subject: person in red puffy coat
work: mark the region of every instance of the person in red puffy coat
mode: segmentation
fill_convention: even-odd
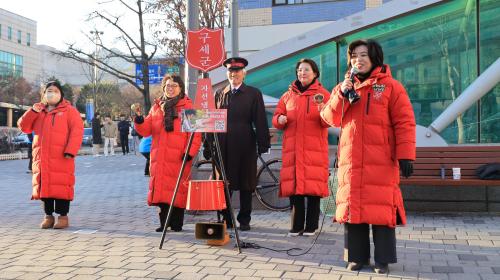
[[[44,205],[45,217],[40,226],[44,229],[52,228],[61,229],[69,226],[68,214],[70,203],[74,198],[75,170],[75,158],[81,145],[84,131],[83,122],[78,111],[64,98],[64,93],[59,82],[50,80],[45,86],[42,92],[42,101],[33,105],[18,121],[18,127],[26,134],[34,132],[33,149],[32,155],[33,159],[32,167],[33,181],[32,200],[42,200]],[[60,215],[56,223],[53,215],[54,211]]]
[[[185,95],[184,83],[180,77],[175,75],[166,75],[162,81],[163,96],[155,101],[148,115],[144,119],[139,109],[134,121],[136,131],[144,137],[152,136],[150,156],[150,179],[148,197],[148,205],[159,206],[160,227],[156,229],[157,233],[163,231],[173,195],[176,183],[181,167],[184,156],[186,156],[187,160],[176,198],[173,205],[171,218],[168,227],[175,231],[182,231],[184,213],[186,205],[188,192],[188,182],[190,174],[192,160],[196,155],[201,144],[201,135],[196,132],[189,152],[185,154],[190,133],[181,132],[181,120],[179,116],[182,109],[192,109],[192,101]]]
[[[348,73],[345,80],[334,88],[330,101],[321,112],[322,118],[333,126],[341,127],[338,151],[339,170],[337,174],[339,182],[336,200],[337,206],[335,220],[345,224],[345,238],[346,258],[349,270],[359,270],[370,262],[370,247],[369,228],[371,224],[375,249],[375,273],[387,273],[388,264],[397,262],[395,228],[399,224],[406,225],[406,218],[401,191],[399,187],[400,169],[403,176],[407,177],[411,175],[416,152],[416,126],[413,110],[407,93],[402,85],[391,76],[390,66],[383,64],[383,52],[381,46],[374,40],[358,40],[351,43],[348,48]],[[353,74],[353,82],[350,74],[353,67],[357,69],[357,74]],[[355,101],[354,95],[358,95],[359,100]]]
[[[292,225],[288,236],[297,236],[301,234],[308,236],[314,235],[318,227],[320,211],[320,198],[328,196],[328,187],[327,183],[329,174],[328,167],[329,162],[328,153],[328,123],[322,121],[319,112],[330,97],[330,93],[322,86],[318,79],[320,75],[318,67],[312,59],[301,59],[296,65],[296,71],[297,79],[290,86],[288,91],[283,94],[279,101],[272,120],[273,126],[284,131],[282,154],[282,168],[280,172],[280,197],[290,197],[292,208]],[[305,198],[307,198],[307,215],[305,209]]]

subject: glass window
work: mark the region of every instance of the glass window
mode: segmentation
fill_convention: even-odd
[[[17,42],[20,43],[21,43],[21,40],[22,34],[21,30],[18,30],[17,35]]]
[[[319,46],[282,59],[270,65],[262,67],[247,74],[245,81],[246,84],[259,88],[263,94],[275,100],[264,100],[268,103],[277,103],[282,94],[288,90],[290,84],[296,80],[295,66],[298,61],[303,58],[309,58],[315,61],[319,68],[320,72],[320,81],[325,88],[330,91],[337,82],[336,76],[337,70],[337,61],[336,56],[337,44],[334,42],[329,42]],[[271,124],[271,119],[274,112],[274,107],[268,111],[268,123]],[[278,134],[277,139],[282,139]]]
[[[8,40],[12,40],[12,27],[8,27],[8,32],[7,37],[8,35]]]
[[[500,3],[495,0],[485,0],[480,2],[479,28],[480,36],[480,71],[482,72],[500,57],[500,34],[498,31],[498,16],[500,13]],[[497,85],[481,99],[480,122],[480,138],[482,143],[500,143],[500,85]]]
[[[381,24],[346,37],[340,43],[341,74],[346,71],[346,52],[348,43],[361,38],[374,38],[384,47],[385,63],[390,66],[393,77],[402,83],[406,88],[411,99],[417,123],[425,127],[429,126],[458,96],[477,76],[476,47],[476,21],[475,2],[465,0],[449,1],[441,5]],[[477,124],[477,104],[472,106],[453,123],[440,133],[448,143],[478,143]]]
[[[23,56],[18,55],[14,55],[14,54],[2,51],[0,51],[0,77],[11,76],[13,76],[22,77],[23,69]]]
[[[27,46],[30,46],[31,42],[31,34],[29,33],[27,33]]]

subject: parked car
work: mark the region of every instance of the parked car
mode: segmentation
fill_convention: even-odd
[[[82,145],[87,146],[92,146],[92,128],[84,128],[84,133],[82,141]]]
[[[28,148],[29,145],[31,145],[27,135],[23,133],[20,133],[12,139],[12,142],[14,146],[14,149],[17,150],[23,148]]]

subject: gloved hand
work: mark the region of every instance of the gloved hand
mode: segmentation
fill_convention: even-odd
[[[212,155],[211,154],[210,148],[207,147],[203,149],[203,156],[206,160],[210,160]]]
[[[413,163],[411,160],[405,159],[399,159],[399,164],[402,177],[403,176],[406,178],[410,177],[412,175],[413,171]]]
[[[185,155],[186,157],[186,161],[188,162],[192,160],[194,158],[192,156],[188,154],[184,154],[183,156],[182,154],[181,160],[184,160]]]
[[[258,154],[260,155],[264,153],[267,153],[269,149],[269,147],[260,147],[259,145],[258,150]]]

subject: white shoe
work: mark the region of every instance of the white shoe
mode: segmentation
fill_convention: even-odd
[[[302,231],[298,231],[298,232],[292,230],[288,232],[287,236],[290,237],[296,237],[302,234]]]
[[[307,231],[304,231],[303,234],[303,236],[314,236],[316,233],[316,231],[311,232]]]

